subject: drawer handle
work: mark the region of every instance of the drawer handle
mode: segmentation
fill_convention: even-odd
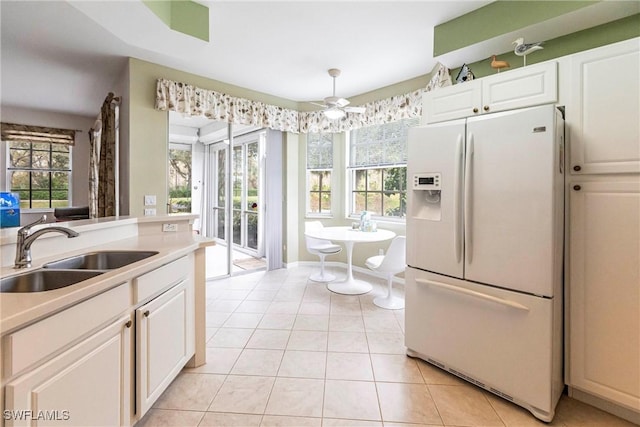
[[[573,165],[573,170],[577,172],[580,171],[581,171],[581,166],[579,165],[575,165],[574,167]]]
[[[144,317],[149,317],[150,313],[149,310],[146,310],[143,314]]]
[[[478,111],[479,111],[477,107],[475,108],[473,108],[473,113],[478,113]]]
[[[579,191],[581,190],[581,186],[579,185],[574,185],[573,188],[575,191]]]
[[[482,299],[503,305],[520,310],[529,311],[529,308],[521,304],[511,301],[489,295],[467,289],[458,287],[443,283],[430,280],[416,279],[416,282],[421,284],[432,285],[444,289]]]
[[[484,111],[489,111],[490,107],[487,105],[486,105],[483,107]]]
[[[130,328],[132,326],[132,322],[133,321],[129,320],[125,323],[125,327],[128,328]]]

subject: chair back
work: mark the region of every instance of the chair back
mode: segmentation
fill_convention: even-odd
[[[308,251],[315,254],[317,252],[316,248],[325,245],[332,243],[328,240],[315,238],[305,235],[305,239],[306,247]],[[310,231],[323,230],[323,224],[319,221],[306,221],[305,224],[305,233]]]
[[[396,236],[391,243],[382,262],[376,271],[381,272],[397,274],[405,270],[406,266],[406,236]]]

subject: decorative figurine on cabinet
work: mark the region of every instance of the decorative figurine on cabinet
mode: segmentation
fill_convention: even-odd
[[[462,65],[464,66],[461,67],[459,72],[456,77],[456,83],[460,83],[473,80],[475,77],[473,73],[466,63]]]
[[[526,56],[532,52],[543,49],[544,48],[540,45],[544,43],[542,42],[528,43],[524,43],[524,38],[521,37],[515,40],[512,44],[516,45],[514,52],[517,56],[522,56],[524,60],[524,66],[526,66]]]
[[[510,65],[507,61],[499,60],[496,59],[496,55],[492,55],[491,60],[492,58],[491,64],[490,64],[492,68],[497,69],[499,73],[501,69],[510,67]]]

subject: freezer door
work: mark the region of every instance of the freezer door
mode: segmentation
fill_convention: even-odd
[[[463,274],[463,231],[462,198],[465,119],[445,123],[413,128],[409,132],[407,176],[408,180],[407,233],[407,264],[419,268],[461,278]],[[414,189],[414,178],[419,177],[439,176],[440,194],[421,189]]]
[[[559,280],[554,258],[560,253],[556,246],[562,244],[562,236],[557,226],[562,204],[562,177],[559,165],[560,149],[555,137],[555,108],[551,105],[470,118],[467,123],[467,149],[465,169],[465,279],[543,296],[553,296],[554,281]]]
[[[409,355],[416,356],[428,361],[529,409],[539,418],[549,421],[553,416],[554,408],[563,389],[561,369],[561,330],[560,315],[554,317],[554,304],[563,304],[559,301],[499,289],[408,268],[405,273],[406,310],[405,315],[405,342]]]

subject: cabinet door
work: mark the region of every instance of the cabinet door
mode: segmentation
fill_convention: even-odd
[[[6,406],[11,418],[5,422],[7,427],[21,425],[109,426],[130,425],[131,353],[131,323],[130,316],[121,318],[111,325],[41,366],[7,384],[5,391]]]
[[[481,86],[480,81],[476,80],[467,82],[437,90],[424,93],[423,98],[423,124],[439,122],[471,116],[480,113],[481,97]]]
[[[481,79],[482,85],[482,113],[503,111],[557,102],[557,62],[547,62],[541,64],[520,68],[503,73],[497,74]]]
[[[640,182],[587,182],[570,184],[570,206],[569,327],[569,385],[635,410],[640,410],[640,304],[640,275],[638,264],[640,249],[638,238],[640,234]]]
[[[567,106],[567,121],[570,131],[571,169],[572,173],[619,173],[640,172],[640,103],[639,92],[640,59],[638,38],[631,40],[577,54],[572,56],[571,80],[572,84],[570,102]]]
[[[137,334],[137,370],[136,374],[137,384],[137,416],[142,417],[171,382],[176,377],[193,353],[193,338],[192,323],[189,318],[193,312],[188,306],[190,299],[188,281],[183,281],[152,301],[136,310]]]

